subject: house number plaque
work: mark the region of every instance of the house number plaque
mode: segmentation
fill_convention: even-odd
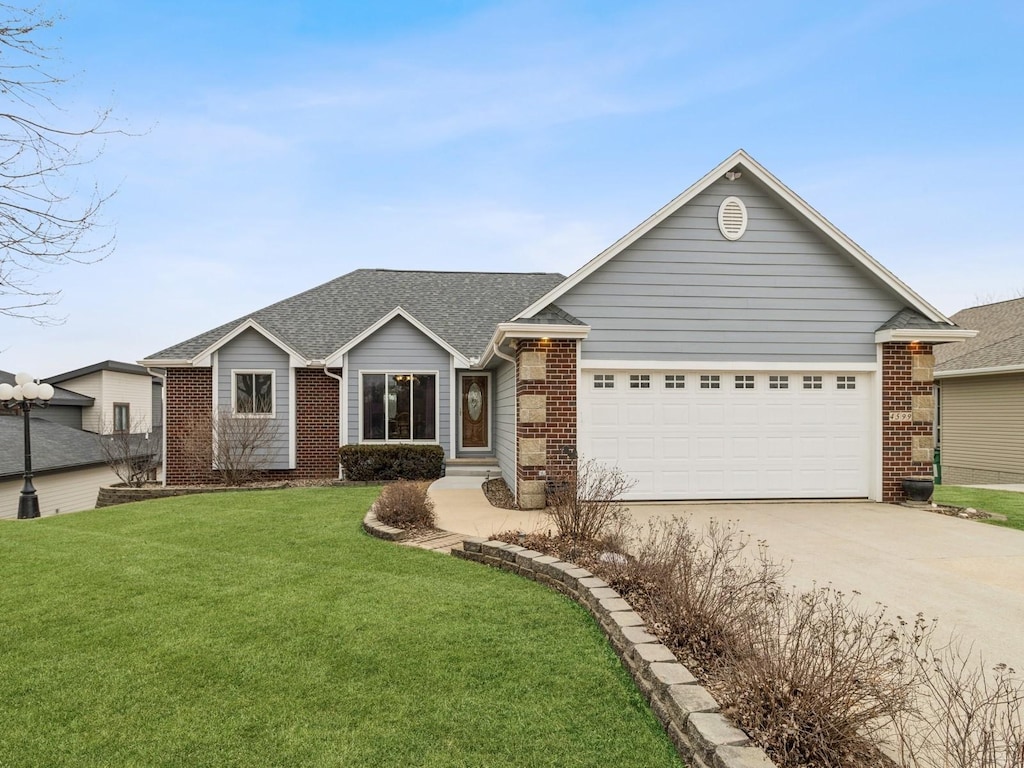
[[[898,412],[894,411],[889,413],[889,422],[912,422],[912,412]]]

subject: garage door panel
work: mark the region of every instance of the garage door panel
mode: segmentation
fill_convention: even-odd
[[[637,482],[626,498],[637,499],[792,498],[859,497],[868,496],[872,453],[871,375],[858,373],[855,390],[838,389],[837,374],[813,373],[816,389],[803,389],[803,373],[774,374],[752,372],[754,388],[735,389],[733,372],[718,374],[721,388],[665,387],[665,373],[649,370],[649,389],[633,389],[627,384],[634,371],[601,371],[615,376],[615,388],[594,390],[589,369],[580,396],[580,455],[618,466]],[[687,385],[696,385],[703,374],[685,373]],[[683,376],[672,371],[674,385]]]

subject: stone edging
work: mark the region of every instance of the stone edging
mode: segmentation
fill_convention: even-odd
[[[512,572],[544,584],[583,605],[595,618],[665,729],[685,763],[696,768],[774,768],[774,764],[760,747],[753,746],[748,736],[725,717],[715,699],[655,636],[646,631],[643,619],[603,580],[575,565],[521,546],[482,538],[466,538],[461,549],[452,549],[452,555]],[[397,541],[405,537],[407,531],[382,525],[371,508],[362,522],[365,531],[380,538]]]

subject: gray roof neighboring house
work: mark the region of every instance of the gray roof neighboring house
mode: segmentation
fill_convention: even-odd
[[[38,472],[82,467],[104,463],[105,459],[97,435],[39,418],[31,418],[31,439],[33,471]],[[20,476],[24,469],[23,418],[19,417],[0,416],[0,478]]]
[[[978,330],[978,335],[959,343],[940,345],[935,348],[936,374],[957,371],[1004,369],[1010,371],[1018,369],[1024,370],[1024,298],[963,309],[950,318],[959,325]]]
[[[137,364],[109,360],[53,376],[47,377],[44,381],[53,384],[77,378],[101,371],[107,371],[136,374],[146,376],[150,375],[147,369]]]
[[[54,397],[48,402],[52,405],[87,407],[94,405],[95,399],[91,397],[68,390],[58,386],[54,386]],[[0,383],[6,383],[14,385],[16,374],[0,370]],[[52,380],[44,379],[48,382],[52,384]],[[141,369],[147,373],[145,369]]]
[[[153,360],[189,360],[202,352],[250,318],[309,360],[324,360],[396,308],[401,308],[466,357],[482,355],[498,323],[506,321],[563,281],[565,276],[555,273],[510,273],[411,271],[376,269],[360,269],[227,323],[149,356]]]

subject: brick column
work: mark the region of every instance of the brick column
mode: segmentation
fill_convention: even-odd
[[[521,509],[536,509],[545,507],[547,480],[566,475],[575,464],[577,436],[576,387],[577,341],[562,339],[551,340],[531,339],[519,341],[516,348],[517,446],[517,501]]]
[[[338,478],[339,418],[339,392],[340,382],[328,376],[322,369],[297,369],[295,378],[296,388],[296,466],[293,477],[310,479]]]
[[[935,404],[933,390],[934,359],[931,344],[890,342],[882,345],[882,501],[890,503],[903,501],[905,497],[901,484],[902,478],[912,476],[933,476],[933,424]]]
[[[165,387],[166,410],[164,428],[166,432],[166,454],[164,461],[166,483],[170,485],[197,484],[213,482],[211,467],[211,436],[209,432],[212,403],[212,368],[168,368],[166,372]],[[200,429],[200,424],[206,428],[205,440]]]

